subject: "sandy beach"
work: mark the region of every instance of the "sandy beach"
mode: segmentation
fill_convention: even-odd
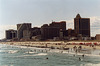
[[[33,47],[46,48],[58,49],[62,49],[63,50],[65,48],[70,48],[70,49],[74,47],[75,45],[78,49],[79,45],[80,47],[81,45],[82,49],[89,49],[90,50],[95,49],[99,49],[100,51],[100,42],[90,42],[92,43],[88,42],[65,42],[61,41],[53,42],[48,41],[50,42],[1,42],[1,44],[15,45],[22,46]]]
[[[13,63],[13,66],[39,66],[43,65],[41,66],[68,66],[72,65],[75,66],[73,65],[78,66],[100,66],[100,50],[93,50],[93,49],[98,47],[99,49],[99,46],[90,47],[88,44],[88,46],[84,45],[78,45],[82,43],[77,43],[73,42],[75,43],[61,42],[2,42],[2,45],[0,42],[0,59],[1,57],[0,61],[2,64],[0,66],[11,66]],[[85,48],[87,49],[84,51],[77,52],[72,49],[75,46],[77,47],[82,46],[83,50]],[[62,47],[69,48],[71,49],[68,50],[62,50]],[[51,49],[52,45],[55,49]],[[73,45],[74,43],[75,45]],[[47,64],[44,64],[45,63]]]

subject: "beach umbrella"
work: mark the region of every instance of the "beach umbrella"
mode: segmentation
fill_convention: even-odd
[[[88,45],[86,46],[93,44],[91,43],[85,43],[85,45]]]
[[[81,45],[83,45],[83,43],[78,43]]]
[[[97,43],[94,43],[94,45],[97,45]]]

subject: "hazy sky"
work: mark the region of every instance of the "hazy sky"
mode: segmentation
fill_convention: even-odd
[[[91,35],[94,36],[97,34],[100,34],[100,0],[0,0],[0,39],[5,37],[5,30],[12,29],[16,29],[16,24],[21,23],[32,23],[32,27],[36,26],[40,26],[44,24],[48,24],[52,22],[52,20],[57,21],[66,21],[67,27],[66,25],[67,29],[70,28],[72,28],[74,27],[73,23],[74,19],[78,12],[79,14],[80,12],[81,17],[90,18],[91,28]]]

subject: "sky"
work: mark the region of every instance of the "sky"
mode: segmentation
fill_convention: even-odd
[[[66,25],[67,29],[69,28],[73,28],[74,30],[74,19],[78,13],[82,16],[80,17],[86,18],[90,18],[91,34],[91,36],[95,36],[96,34],[100,34],[100,0],[0,0],[0,39],[6,38],[5,37],[5,30],[12,29],[17,29],[16,24],[23,23],[32,23],[32,27],[36,27],[37,26],[39,27],[43,25],[44,24],[48,24],[52,22],[52,20],[55,21],[59,22],[60,21],[66,21]]]

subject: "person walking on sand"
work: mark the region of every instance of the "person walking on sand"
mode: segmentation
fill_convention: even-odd
[[[74,51],[78,48],[76,46],[73,47]]]

